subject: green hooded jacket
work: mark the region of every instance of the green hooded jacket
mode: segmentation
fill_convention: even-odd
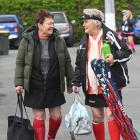
[[[14,82],[15,80],[15,86],[23,86],[24,89],[29,92],[30,80],[32,69],[32,63],[34,48],[35,47],[34,45],[33,34],[36,28],[35,26],[32,27],[28,29],[23,33],[23,37],[20,43],[16,59],[15,76]],[[54,45],[56,53],[58,58],[60,71],[60,85],[61,93],[64,93],[65,89],[65,76],[66,78],[67,88],[69,88],[73,85],[71,85],[71,81],[73,77],[73,68],[71,63],[71,59],[65,42],[64,39],[61,38],[55,30],[53,35],[54,37]]]

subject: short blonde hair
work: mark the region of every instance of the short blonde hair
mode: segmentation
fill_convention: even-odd
[[[92,8],[94,9],[90,8],[92,9],[85,9],[83,10],[83,14],[87,15],[91,16],[89,17],[95,16],[101,19],[102,23],[104,20],[104,15],[100,10],[96,9]]]
[[[132,16],[132,11],[128,10],[123,10],[122,13],[123,15],[127,15],[129,17],[127,18],[132,18],[133,14]]]
[[[97,19],[97,20],[93,18],[94,19],[92,19],[95,24],[99,27],[101,28],[102,26],[102,22],[104,22],[104,15],[100,10],[96,9],[84,9],[83,12],[84,15],[87,15],[91,17],[93,16],[99,18],[100,20]]]

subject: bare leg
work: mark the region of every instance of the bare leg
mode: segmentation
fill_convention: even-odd
[[[45,121],[46,117],[45,113],[45,109],[33,109],[34,118],[33,122],[33,126],[35,134],[35,136],[36,140],[45,140]]]
[[[56,135],[61,123],[62,119],[61,110],[61,106],[56,106],[58,107],[50,108],[49,109],[49,116],[50,114],[49,122],[49,127],[48,136],[48,140],[50,140],[55,139]]]
[[[102,108],[93,108],[92,106],[91,110],[92,110],[93,121],[93,125],[92,123],[93,130],[96,140],[105,140],[105,136],[104,123],[104,109]]]

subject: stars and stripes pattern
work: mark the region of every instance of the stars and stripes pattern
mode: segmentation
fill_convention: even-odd
[[[93,59],[91,63],[92,68],[98,80],[98,81],[102,88],[104,97],[106,102],[108,105],[114,117],[114,118],[118,125],[120,129],[121,135],[123,138],[123,140],[138,140],[138,139],[134,130],[133,126],[132,121],[128,116],[124,109],[124,107],[119,97],[119,94],[116,86],[114,82],[112,81],[109,66],[104,60],[100,59]]]

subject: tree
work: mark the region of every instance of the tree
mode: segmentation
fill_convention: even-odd
[[[80,38],[81,38],[82,33],[82,29],[83,29],[81,25],[81,21],[78,19],[82,14],[83,9],[88,8],[96,8],[103,11],[104,13],[104,1],[102,0],[22,0],[0,0],[0,13],[3,14],[15,14],[19,16],[22,21],[27,23],[27,25],[35,24],[34,23],[34,17],[37,10],[42,9],[46,9],[52,11],[65,11],[68,16],[71,19],[69,20],[74,20],[76,21],[75,28],[75,36],[76,40]],[[137,16],[139,13],[140,6],[139,4],[139,0],[117,0],[115,1],[116,7],[116,19],[117,23],[119,23],[121,18],[120,13],[123,9],[131,9],[134,14],[134,16]],[[129,1],[130,3],[127,2]]]

